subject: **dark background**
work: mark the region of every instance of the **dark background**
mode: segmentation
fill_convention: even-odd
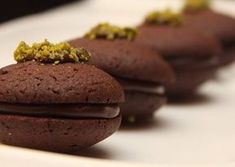
[[[17,17],[26,15],[28,14],[37,13],[44,10],[49,9],[53,7],[74,1],[77,1],[75,0],[3,0],[0,6],[0,22],[3,22]]]

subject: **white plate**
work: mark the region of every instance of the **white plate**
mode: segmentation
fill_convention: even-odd
[[[131,164],[147,164],[155,166],[186,166],[235,166],[235,69],[235,65],[221,71],[218,81],[210,81],[201,89],[201,93],[205,95],[196,101],[182,105],[170,105],[163,108],[156,115],[156,122],[152,125],[140,128],[121,130],[111,137],[83,153],[83,155],[92,158],[83,158],[79,156],[73,156],[35,151],[0,145],[0,167],[21,167],[32,166],[36,167],[45,166],[81,166],[85,167],[92,166],[112,167],[121,166],[125,166],[123,162],[127,162],[127,167]],[[0,25],[0,67],[14,62],[12,58],[12,51],[20,40],[25,40],[29,42],[46,38],[53,41],[57,41],[69,39],[82,34],[95,24],[101,21],[111,21],[114,23],[132,25],[138,24],[142,19],[145,13],[151,9],[171,6],[177,10],[182,2],[175,0],[150,0],[146,1],[142,0],[126,0],[121,1],[99,0],[92,0],[70,5],[38,15],[23,18]],[[214,7],[218,10],[234,15],[235,13],[235,2],[231,1],[216,1]]]

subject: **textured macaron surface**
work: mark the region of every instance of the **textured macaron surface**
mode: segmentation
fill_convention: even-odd
[[[159,51],[165,58],[177,58],[181,57],[186,58],[186,57],[200,59],[209,58],[218,54],[221,50],[220,43],[212,36],[207,35],[197,31],[183,27],[162,26],[148,25],[141,25],[139,28],[139,35],[136,39],[136,42],[140,43],[144,43]]]
[[[150,82],[163,83],[167,83],[171,82],[174,78],[173,73],[169,65],[155,52],[149,48],[143,45],[135,43],[136,42],[125,40],[105,40],[101,39],[91,40],[83,38],[79,38],[69,42],[73,47],[80,46],[85,47],[91,52],[92,56],[90,63],[102,69],[112,75],[116,77],[146,81]]]
[[[195,13],[186,13],[184,14],[185,20],[185,26],[197,29],[206,32],[210,33],[214,35],[221,40],[222,44],[226,46],[226,45],[235,44],[235,19],[229,16],[224,15],[219,13],[217,13],[211,10],[204,10],[206,11],[202,11]]]
[[[0,69],[0,102],[11,103],[34,104],[72,104],[76,103],[95,104],[107,104],[123,102],[124,100],[124,94],[122,89],[118,82],[111,77],[111,76],[104,72],[91,65],[84,64],[68,63],[60,64],[56,65],[48,64],[43,64],[31,61],[15,64]]]

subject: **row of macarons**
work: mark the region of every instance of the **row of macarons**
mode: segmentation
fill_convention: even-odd
[[[118,129],[121,123],[121,116],[126,122],[145,121],[153,117],[154,112],[166,103],[167,98],[179,98],[194,94],[202,83],[214,77],[219,69],[235,60],[235,21],[230,17],[214,12],[206,0],[188,0],[183,13],[177,13],[170,10],[156,11],[149,14],[141,25],[136,28],[118,26],[105,23],[97,25],[82,37],[56,44],[52,44],[46,40],[41,43],[35,43],[30,46],[24,42],[20,43],[14,53],[14,57],[17,63],[0,69],[0,142],[5,144],[38,149],[61,152],[71,152],[88,147],[108,137]]]

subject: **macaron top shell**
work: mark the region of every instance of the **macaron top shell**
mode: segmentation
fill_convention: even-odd
[[[221,51],[220,43],[214,37],[207,34],[201,33],[201,32],[186,28],[182,26],[153,25],[144,24],[138,27],[139,30],[139,34],[136,39],[136,43],[144,43],[150,46],[154,49],[159,51],[166,59],[183,58],[206,59],[219,54]]]
[[[55,65],[49,64],[45,64],[43,65],[37,62],[29,61],[28,62],[20,63],[8,66],[0,69],[0,102],[10,103],[31,104],[72,104],[76,103],[83,104],[106,104],[119,103],[124,101],[124,94],[120,85],[109,75],[93,66],[79,63],[67,63]]]
[[[91,52],[92,56],[90,63],[94,64],[98,67],[116,77],[124,78],[157,83],[166,84],[170,83],[174,80],[174,76],[172,71],[169,65],[155,52],[148,47],[136,43],[132,41],[120,39],[110,40],[101,39],[97,39],[93,40],[84,38],[79,38],[73,40],[69,42],[74,47],[78,46],[82,46],[87,48]]]
[[[226,46],[235,43],[235,19],[231,18],[233,17],[228,16],[215,12],[211,10],[204,10],[199,12],[193,13],[189,13],[185,12],[184,14],[185,22],[185,26],[193,28],[207,32],[214,35],[218,38],[219,38],[223,45]]]

